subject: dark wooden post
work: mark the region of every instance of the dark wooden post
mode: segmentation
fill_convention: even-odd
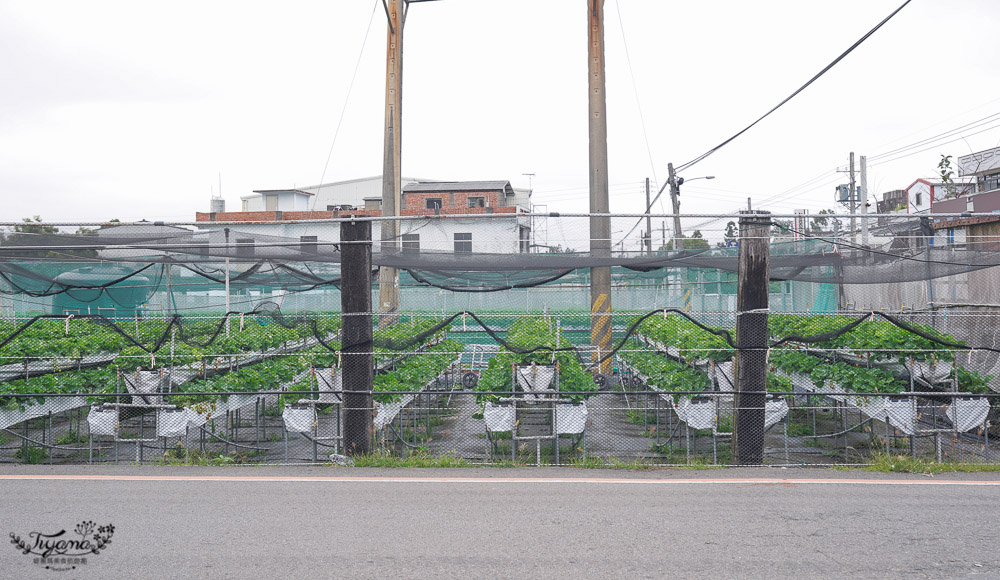
[[[374,373],[373,359],[372,294],[372,264],[371,221],[340,223],[341,256],[342,348],[344,398],[344,447],[349,455],[370,453],[374,434],[372,393]]]
[[[733,447],[736,463],[743,465],[762,464],[765,416],[766,381],[768,368],[768,314],[770,213],[763,211],[741,211],[739,223],[738,282],[736,341],[738,347],[736,371],[737,393],[735,397]]]

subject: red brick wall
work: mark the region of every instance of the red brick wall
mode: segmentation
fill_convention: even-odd
[[[442,210],[467,210],[468,197],[484,197],[487,204],[494,208],[498,207],[499,191],[470,191],[466,192],[404,193],[404,211],[426,210],[426,199],[431,198],[442,198]],[[462,213],[475,213],[470,211]]]

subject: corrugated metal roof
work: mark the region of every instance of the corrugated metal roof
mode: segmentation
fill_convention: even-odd
[[[498,180],[494,181],[473,181],[451,182],[435,182],[415,183],[405,186],[402,191],[406,193],[427,192],[481,191],[508,190],[512,192],[511,183],[506,180]]]
[[[254,193],[259,194],[287,193],[296,193],[304,195],[315,195],[315,193],[301,190],[297,189],[278,189],[276,190],[254,190]]]

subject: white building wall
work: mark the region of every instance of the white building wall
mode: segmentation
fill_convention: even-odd
[[[401,234],[418,234],[420,250],[453,252],[455,247],[454,233],[472,233],[472,251],[478,253],[519,253],[520,227],[528,225],[526,218],[505,219],[475,219],[405,220],[401,222]],[[232,240],[242,232],[296,239],[302,236],[316,236],[318,241],[338,242],[340,238],[339,223],[279,222],[260,224],[232,225],[225,226],[204,222],[198,224],[200,229],[206,230],[230,227]],[[379,227],[377,221],[373,225],[373,237],[378,238]]]
[[[349,205],[359,208],[364,208],[364,198],[381,197],[382,193],[382,179],[380,175],[371,177],[307,187],[298,188],[298,190],[317,194],[309,199],[303,207],[295,206],[296,211],[318,210],[325,211],[329,205]],[[241,197],[241,211],[265,211],[265,206],[261,194],[254,194]],[[531,189],[514,188],[513,204],[526,209],[530,208],[530,199]],[[412,183],[439,181],[420,178],[401,177],[401,189]],[[279,207],[280,210],[287,211],[287,208]]]
[[[931,206],[931,199],[932,187],[922,181],[918,181],[911,186],[907,191],[908,199],[908,214],[920,213],[929,211]]]

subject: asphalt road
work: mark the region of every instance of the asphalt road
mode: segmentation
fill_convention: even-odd
[[[322,467],[296,468],[56,467],[0,465],[2,531],[28,539],[29,532],[55,533],[86,520],[115,526],[111,544],[72,571],[47,570],[9,544],[0,551],[0,576],[7,578],[408,578],[993,578],[1000,577],[1000,559],[995,540],[1000,492],[999,474],[957,474],[932,478],[818,470],[662,470],[638,472],[553,469],[372,470]]]

